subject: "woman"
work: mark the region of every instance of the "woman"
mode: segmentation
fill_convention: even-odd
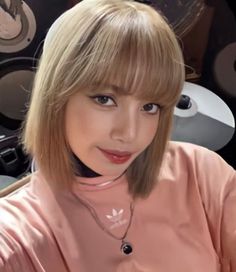
[[[169,142],[171,123],[174,107],[178,100],[184,82],[184,68],[181,50],[173,32],[163,18],[149,6],[128,0],[84,0],[66,12],[53,24],[46,38],[43,52],[37,73],[23,138],[26,149],[36,161],[38,170],[32,175],[30,183],[0,201],[0,271],[73,271],[166,271],[212,271],[236,271],[235,242],[236,219],[235,212],[236,194],[235,171],[213,152],[190,144]]]

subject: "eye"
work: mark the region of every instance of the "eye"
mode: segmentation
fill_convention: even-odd
[[[103,95],[98,95],[90,97],[96,102],[96,103],[107,106],[111,106],[115,105],[114,99],[109,96]]]
[[[156,114],[160,108],[160,106],[156,104],[152,103],[148,103],[149,104],[145,104],[143,107],[142,111],[144,111],[151,114]]]

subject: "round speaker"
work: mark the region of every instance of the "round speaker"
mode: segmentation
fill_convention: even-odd
[[[0,52],[7,53],[17,52],[27,47],[32,41],[35,35],[36,31],[36,20],[34,14],[31,9],[26,3],[19,0],[15,1],[5,0],[5,2],[1,0],[0,9]]]
[[[214,64],[214,74],[216,81],[222,90],[228,94],[232,96],[236,97],[236,42],[229,44],[222,49],[217,55]]]
[[[31,58],[22,58],[13,58],[0,63],[0,112],[2,115],[2,120],[4,115],[7,119],[7,121],[4,127],[8,127],[8,123],[11,125],[11,119],[21,122],[24,118],[26,111],[26,105],[29,99],[32,87],[32,85],[35,73],[35,69],[33,68],[34,60]]]
[[[37,57],[47,31],[56,18],[67,9],[68,1],[64,0],[43,0],[39,1],[27,0],[0,0],[0,61],[14,57],[20,56],[23,57]]]

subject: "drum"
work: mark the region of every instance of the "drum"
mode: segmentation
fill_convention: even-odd
[[[235,121],[232,113],[230,109],[223,100],[214,93],[207,89],[199,85],[189,82],[185,82],[182,92],[181,98],[174,111],[174,120],[171,140],[188,142],[200,145],[215,151],[219,150],[227,144],[233,136],[235,129]]]

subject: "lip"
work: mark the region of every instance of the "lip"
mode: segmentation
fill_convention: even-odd
[[[113,163],[118,164],[122,164],[126,162],[131,158],[132,154],[132,153],[125,151],[110,150],[106,150],[99,148],[99,149],[107,159],[108,159]]]

